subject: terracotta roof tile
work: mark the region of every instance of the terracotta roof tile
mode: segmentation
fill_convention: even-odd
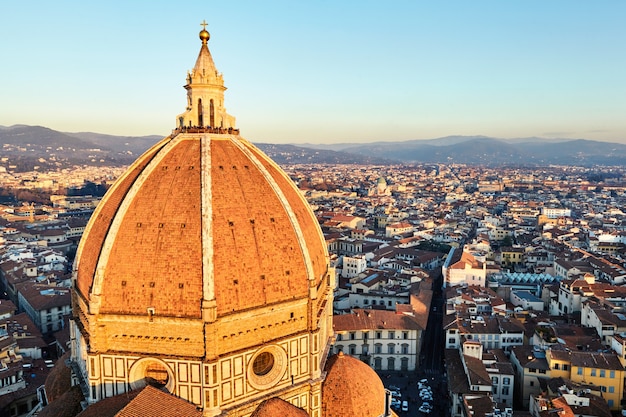
[[[218,316],[271,303],[309,297],[309,280],[313,280],[319,285],[326,276],[328,253],[318,223],[307,202],[287,175],[264,154],[243,138],[230,135],[197,135],[184,133],[164,140],[139,159],[102,200],[85,233],[78,256],[77,289],[88,300],[98,260],[103,278],[100,313],[145,315],[148,307],[156,307],[156,316],[201,318],[201,301],[203,297],[203,281],[207,275],[202,258],[210,258]],[[210,191],[210,207],[204,210],[203,193]],[[203,176],[209,180],[210,190],[203,190]],[[208,229],[212,235],[210,241],[203,235]],[[213,215],[210,219],[203,218],[203,212]]]
[[[159,390],[151,386],[147,386],[121,410],[114,417],[170,417],[174,416],[181,417],[202,417],[202,411],[197,409],[196,406],[170,394]]]
[[[325,369],[327,373],[326,378],[322,385],[322,399],[323,417],[378,417],[384,414],[385,408],[385,389],[378,375],[366,364],[352,357],[340,352],[330,358],[327,362]]]
[[[250,417],[309,417],[308,413],[302,409],[295,406],[279,398],[275,397],[264,401],[260,404]]]

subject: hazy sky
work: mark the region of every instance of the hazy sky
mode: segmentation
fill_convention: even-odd
[[[505,1],[369,1],[365,0],[267,1],[66,1],[50,1],[13,1],[3,7],[0,31],[0,125],[31,124],[68,132],[88,131],[120,135],[167,135],[175,125],[175,118],[186,106],[185,75],[194,65],[201,44],[198,38],[201,20],[206,19],[211,37],[209,48],[227,87],[225,103],[228,112],[236,117],[243,136],[254,142],[289,143],[366,142],[380,140],[426,139],[451,135],[483,135],[508,138],[530,136],[582,138],[626,142],[626,1],[545,0]]]

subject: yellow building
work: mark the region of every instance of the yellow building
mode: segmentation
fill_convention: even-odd
[[[508,247],[502,247],[500,251],[500,262],[503,267],[515,267],[515,265],[524,263],[525,259],[525,252],[524,248]]]
[[[554,348],[546,351],[546,356],[550,369],[550,377],[555,378],[561,377],[579,383],[597,386],[603,397],[607,402],[611,410],[620,410],[624,385],[624,371],[618,356],[614,353],[575,351]]]

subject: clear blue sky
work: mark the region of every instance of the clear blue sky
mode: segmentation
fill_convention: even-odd
[[[366,0],[268,1],[58,1],[11,2],[3,6],[0,30],[0,125],[26,124],[41,125],[67,132],[88,131],[120,135],[168,135],[186,104],[185,73],[193,67],[200,47],[200,21],[206,19],[211,37],[209,47],[228,88],[224,105],[236,117],[243,136],[254,142],[287,143],[326,143],[424,139],[453,135],[483,135],[507,138],[531,136],[582,138],[626,142],[626,1],[541,0],[517,1],[370,1]]]

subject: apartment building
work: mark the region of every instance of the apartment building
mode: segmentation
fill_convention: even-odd
[[[598,387],[611,410],[616,411],[621,409],[624,387],[624,369],[617,355],[613,352],[581,351],[574,351],[557,347],[546,350],[546,358],[552,377],[561,377],[577,383],[584,383]]]
[[[336,336],[336,340],[333,348],[335,353],[340,351],[358,358],[379,371],[412,371],[416,369],[421,349],[422,334],[425,329],[425,320],[412,312],[354,309],[351,314],[333,315],[333,326]]]

